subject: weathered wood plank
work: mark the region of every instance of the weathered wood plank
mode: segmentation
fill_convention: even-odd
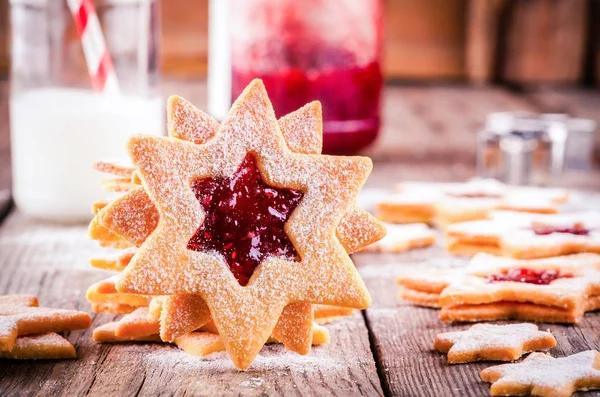
[[[468,2],[466,32],[466,64],[467,74],[471,83],[482,84],[486,84],[491,82],[495,77],[498,61],[498,53],[500,30],[500,24],[501,16],[505,8],[510,4],[505,0],[473,0]]]
[[[583,69],[589,12],[587,0],[573,0],[557,2],[544,0],[522,1],[511,2],[511,11],[505,23],[506,34],[503,52],[502,77],[503,81],[521,84],[551,83],[558,84],[575,84],[580,81]]]
[[[408,0],[385,1],[384,16],[383,72],[385,76],[392,79],[415,80],[438,79],[455,80],[463,78],[465,74],[464,60],[465,56],[465,37],[464,32],[466,1],[462,0],[453,0],[441,2],[433,0],[412,1]]]
[[[314,348],[308,357],[285,351],[281,346],[266,346],[253,366],[246,372],[237,371],[223,352],[202,359],[191,356],[169,345],[143,344],[99,345],[91,340],[91,330],[67,333],[68,339],[76,345],[79,358],[75,360],[32,362],[17,362],[0,359],[0,374],[1,394],[14,395],[110,396],[147,395],[280,395],[383,395],[371,352],[367,329],[362,315],[358,313],[353,316],[329,325],[331,344]],[[105,277],[111,273],[89,268],[87,258],[101,251],[87,240],[84,226],[62,226],[34,221],[15,211],[8,217],[0,229],[0,267],[4,276],[0,278],[0,294],[15,293],[30,293],[39,295],[42,305],[71,308],[89,311],[90,307],[85,298],[85,291],[90,284]],[[108,315],[95,315],[94,327],[115,318]]]

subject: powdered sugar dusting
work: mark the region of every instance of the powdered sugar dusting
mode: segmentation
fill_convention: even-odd
[[[364,247],[376,242],[386,235],[386,229],[384,225],[367,212],[356,206],[351,206],[349,210],[344,214],[337,227],[336,232],[337,237],[348,253],[352,253],[358,251]]]
[[[285,140],[290,150],[297,153],[312,154],[320,154],[322,149],[322,112],[320,102],[314,101],[291,113],[283,117],[278,121]]]
[[[159,220],[159,214],[154,205],[142,187],[138,187],[131,190],[102,209],[98,215],[98,220],[100,224],[135,245],[139,247],[154,230]]]
[[[348,366],[348,362],[344,358],[330,353],[327,346],[314,348],[310,355],[300,355],[286,350],[280,345],[267,345],[261,350],[261,354],[254,360],[250,374],[253,372],[290,370],[300,373],[306,373],[317,372],[324,373],[337,371]],[[175,349],[160,349],[144,356],[144,361],[153,366],[164,366],[172,368],[179,367],[185,370],[196,370],[209,371],[216,373],[235,369],[225,352],[219,352],[200,358]]]
[[[463,352],[468,352],[486,349],[499,348],[517,348],[527,350],[523,347],[528,343],[537,340],[543,340],[551,336],[550,332],[543,331],[539,331],[537,326],[533,324],[512,324],[504,325],[482,324],[476,324],[467,330],[440,334],[436,337],[436,341],[444,341],[453,344],[448,354]],[[554,345],[548,345],[546,348],[552,347]]]
[[[102,160],[95,163],[94,167],[97,171],[110,174],[116,176],[127,178],[131,178],[131,176],[134,171],[134,167],[130,164],[124,163],[118,160]]]
[[[497,389],[503,388],[499,395],[510,395],[526,386],[538,386],[564,390],[577,390],[578,385],[583,386],[583,390],[600,388],[600,371],[597,367],[600,363],[600,353],[594,350],[590,350],[560,358],[555,358],[543,353],[532,353],[522,362],[514,364],[506,364],[490,367],[482,371],[481,376],[484,381],[493,382],[498,382]]]
[[[251,388],[256,388],[261,387],[264,383],[264,379],[260,377],[251,377],[246,381],[240,382],[240,386],[244,388],[248,387]]]
[[[168,101],[168,126],[169,136],[199,144],[203,144],[213,138],[220,124],[214,119],[194,106],[189,101],[177,96],[171,96]]]

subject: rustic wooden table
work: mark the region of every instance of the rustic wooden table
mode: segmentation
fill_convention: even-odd
[[[490,363],[447,366],[444,357],[431,349],[434,336],[441,331],[466,327],[445,325],[438,320],[436,311],[397,302],[395,275],[408,266],[425,266],[425,262],[448,266],[460,263],[459,259],[450,259],[439,246],[400,255],[357,254],[353,258],[375,301],[369,310],[328,325],[333,340],[330,345],[317,347],[306,357],[284,351],[280,346],[267,346],[248,372],[237,372],[222,352],[203,359],[189,356],[171,346],[147,344],[98,345],[91,340],[91,330],[66,334],[77,348],[78,360],[26,362],[0,360],[0,395],[103,395],[320,395],[483,396],[488,394],[489,385],[479,381],[479,371]],[[391,87],[387,89],[382,138],[369,152],[376,162],[369,186],[384,187],[401,179],[446,180],[463,180],[473,175],[474,134],[481,126],[486,112],[522,109],[548,111],[564,111],[585,116],[597,117],[600,94],[575,92],[540,92],[524,95],[500,89],[474,89],[457,86],[421,87]],[[88,258],[100,250],[86,236],[85,225],[59,225],[29,219],[12,206],[10,200],[10,166],[7,109],[7,84],[0,85],[0,294],[27,293],[38,295],[43,305],[90,311],[84,297],[87,287],[110,273],[88,267]],[[579,326],[541,325],[552,330],[559,342],[553,353],[558,356],[599,347],[600,314],[588,314]],[[186,96],[202,107],[205,90],[204,83],[168,82],[164,91]],[[600,187],[598,173],[568,177],[567,186],[592,190]],[[109,315],[94,315],[94,327],[114,319]]]

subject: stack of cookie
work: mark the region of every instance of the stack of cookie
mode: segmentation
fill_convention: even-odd
[[[76,351],[72,344],[57,333],[68,331],[89,328],[91,324],[91,317],[87,313],[78,311],[40,307],[37,297],[26,295],[0,296],[0,358],[19,359],[55,359],[76,358]]]
[[[114,201],[94,205],[95,216],[89,227],[90,236],[103,246],[124,250],[117,258],[92,258],[92,266],[118,271],[118,275],[91,286],[87,294],[95,311],[129,314],[117,321],[95,329],[94,338],[100,341],[146,340],[170,342],[189,352],[201,355],[225,349],[238,369],[247,369],[266,341],[280,341],[287,349],[303,354],[309,353],[311,344],[326,343],[329,337],[326,329],[316,325],[369,306],[370,297],[348,255],[382,238],[386,231],[380,222],[353,203],[371,168],[369,158],[320,156],[322,137],[321,107],[317,101],[277,121],[261,80],[254,80],[234,104],[222,125],[180,97],[171,97],[168,104],[169,138],[138,136],[131,139],[128,148],[134,167],[105,162],[98,164],[97,169],[118,177],[103,184],[107,189],[124,193]]]
[[[409,274],[399,277],[400,297],[415,304],[440,308],[440,320],[448,322],[464,321],[523,320],[540,322],[577,323],[587,311],[600,309],[600,255],[592,254],[584,254],[533,260],[521,260],[496,257],[481,253],[474,257],[467,267]]]

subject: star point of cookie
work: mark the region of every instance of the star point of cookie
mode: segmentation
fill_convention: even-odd
[[[436,336],[433,348],[442,353],[447,353],[447,360],[448,364],[466,363],[480,360],[501,361],[515,361],[527,352],[543,350],[556,346],[556,340],[549,331],[539,331],[537,326],[533,324],[511,324],[505,325],[477,324],[466,330],[443,333]]]
[[[546,397],[568,397],[578,390],[600,389],[600,353],[595,350],[589,350],[558,359],[543,353],[532,353],[523,362],[495,366],[484,369],[481,373],[481,380],[492,383],[490,394],[494,396],[519,395],[532,395]]]
[[[228,351],[236,366],[243,369],[247,368],[271,333],[285,305],[300,301],[363,308],[370,304],[370,296],[344,248],[336,237],[335,229],[343,214],[350,208],[372,167],[370,159],[358,157],[338,157],[293,153],[287,146],[262,82],[256,79],[242,93],[214,137],[202,145],[169,138],[137,136],[131,139],[128,146],[130,154],[148,194],[157,207],[160,217],[157,229],[142,245],[116,286],[119,291],[155,295],[178,294],[198,294],[206,301]],[[261,177],[265,184],[274,188],[301,191],[304,197],[282,227],[299,255],[295,261],[275,255],[267,256],[253,272],[246,286],[241,286],[221,256],[211,251],[194,251],[187,248],[190,239],[211,213],[206,213],[191,187],[194,181],[210,178],[232,178],[248,154],[254,157]]]

